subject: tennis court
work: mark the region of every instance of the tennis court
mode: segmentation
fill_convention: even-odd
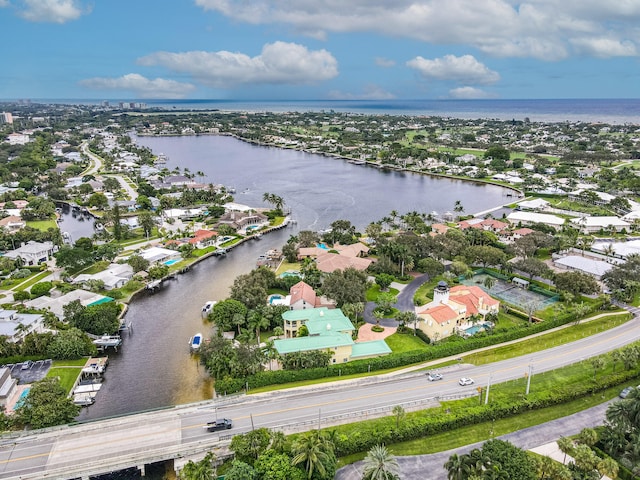
[[[552,304],[557,302],[557,296],[550,297],[522,288],[517,285],[491,276],[485,273],[475,275],[469,279],[463,279],[461,283],[470,286],[475,285],[481,288],[490,295],[507,303],[517,307],[523,308],[528,304],[532,302],[536,303],[540,305],[539,309],[543,309]],[[494,283],[491,289],[487,289],[484,283],[487,277],[491,277]]]

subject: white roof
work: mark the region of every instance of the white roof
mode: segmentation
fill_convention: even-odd
[[[631,225],[629,223],[617,217],[613,216],[588,216],[580,218],[572,219],[571,218],[571,222],[577,225],[585,227],[601,227],[616,226],[627,227]]]
[[[223,205],[226,211],[240,211],[247,212],[245,211],[255,210],[255,208],[246,205],[233,202],[228,202]]]
[[[549,202],[543,199],[539,198],[536,198],[531,200],[519,202],[518,205],[519,206],[526,209],[536,209],[543,208],[549,205]]]
[[[598,251],[603,252],[608,245],[612,245],[614,254],[621,257],[626,257],[632,254],[640,254],[640,240],[631,240],[633,241],[621,242],[611,242],[595,243],[592,247],[592,249]]]
[[[170,256],[176,255],[178,252],[172,250],[159,247],[151,247],[147,249],[140,252],[140,256],[149,261],[157,261]]]
[[[514,211],[507,216],[507,220],[508,220],[512,223],[517,223],[521,221],[528,222],[559,226],[563,225],[566,221],[564,219],[555,215],[538,213],[532,212]]]
[[[554,263],[573,269],[601,277],[603,275],[613,267],[613,265],[603,261],[593,259],[586,257],[570,255],[559,259],[554,260]]]

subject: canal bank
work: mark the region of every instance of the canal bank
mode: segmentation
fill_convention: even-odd
[[[124,321],[135,326],[117,353],[110,354],[109,374],[94,405],[83,410],[79,419],[86,420],[124,414],[210,399],[213,394],[212,382],[196,357],[189,352],[189,340],[197,331],[208,337],[213,329],[201,316],[201,308],[208,301],[226,299],[235,278],[255,268],[256,259],[267,250],[280,250],[290,236],[301,230],[320,230],[328,228],[334,220],[348,219],[361,231],[371,222],[379,220],[394,210],[402,214],[413,210],[423,212],[452,210],[456,200],[475,210],[492,208],[505,202],[503,188],[457,180],[434,178],[412,173],[365,168],[342,161],[298,151],[255,146],[228,136],[200,136],[202,137],[138,138],[137,142],[169,157],[168,168],[180,167],[205,173],[208,182],[236,187],[235,201],[255,207],[264,206],[263,193],[268,192],[281,196],[291,213],[292,225],[262,236],[260,241],[244,241],[223,256],[211,256],[192,265],[187,273],[166,281],[156,293],[141,293],[130,303]]]

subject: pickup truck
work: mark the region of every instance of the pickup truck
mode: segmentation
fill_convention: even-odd
[[[222,419],[218,419],[207,423],[205,427],[204,427],[207,431],[212,432],[218,431],[220,430],[231,429],[233,425],[232,424],[232,420],[224,418]]]

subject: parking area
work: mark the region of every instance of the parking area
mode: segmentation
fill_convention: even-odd
[[[18,385],[31,384],[44,378],[52,364],[52,360],[48,359],[49,360],[39,360],[26,365],[22,363],[4,365],[11,370],[11,377],[17,380]]]

